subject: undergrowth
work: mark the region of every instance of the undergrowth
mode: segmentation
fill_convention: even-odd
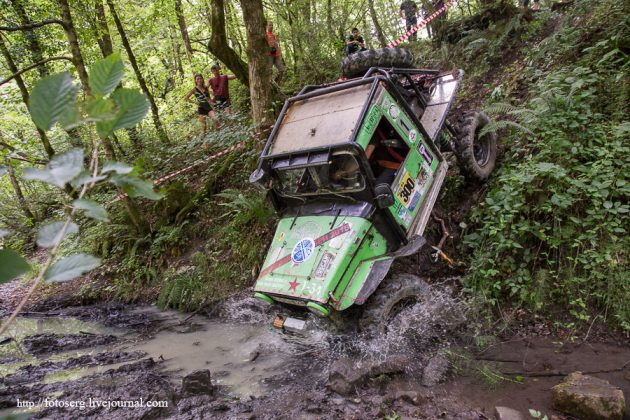
[[[518,128],[505,138],[506,150],[503,166],[489,184],[490,192],[469,217],[465,242],[471,253],[466,285],[493,304],[504,300],[539,311],[560,303],[573,317],[572,325],[599,316],[626,330],[630,330],[630,279],[628,259],[630,221],[628,198],[630,194],[630,123],[628,117],[630,22],[626,6],[607,0],[593,8],[593,3],[578,2],[573,12],[563,17],[563,24],[536,49],[528,52],[520,77],[529,83],[529,99],[523,104],[503,106],[503,111]],[[489,109],[500,110],[502,105],[493,105]],[[576,19],[585,21],[574,27]]]

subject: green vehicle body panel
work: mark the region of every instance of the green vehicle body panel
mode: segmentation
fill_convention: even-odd
[[[357,253],[350,263],[348,267],[333,294],[334,298],[332,304],[335,309],[340,310],[346,309],[353,304],[367,277],[373,264],[378,258],[386,253],[386,239],[372,226],[362,242]]]
[[[392,188],[396,202],[388,209],[400,225],[407,231],[418,212],[422,202],[437,170],[439,164],[439,160],[426,144],[420,133],[415,128],[406,112],[398,106],[390,94],[383,90],[381,95],[376,99],[365,117],[357,138],[357,143],[366,148],[382,118],[386,118],[409,147],[409,152],[393,184]]]
[[[311,216],[289,217],[280,220],[262,269],[255,286],[255,292],[267,293],[273,298],[277,295],[308,301],[328,303],[330,299],[330,293],[338,287],[339,281],[354,259],[361,258],[365,251],[356,252],[363,249],[362,243],[372,229],[372,222],[358,217]],[[369,242],[379,249],[385,250],[385,240],[379,234],[379,239]]]

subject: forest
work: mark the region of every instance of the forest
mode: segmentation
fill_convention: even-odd
[[[62,392],[65,398],[121,399],[125,391],[91,384],[85,373],[47,382],[43,378],[73,369],[127,362],[139,369],[116,373],[143,383],[137,395],[169,400],[169,411],[92,409],[90,416],[247,418],[246,413],[268,418],[303,416],[307,418],[432,418],[439,409],[452,419],[473,408],[490,417],[501,400],[498,383],[516,387],[539,375],[548,389],[575,370],[600,372],[594,357],[539,372],[497,366],[489,354],[521,351],[506,347],[516,337],[558,343],[578,360],[587,341],[611,357],[605,379],[629,395],[628,366],[616,363],[630,354],[630,234],[630,4],[616,1],[417,0],[413,20],[399,0],[360,0],[4,0],[0,2],[0,312],[0,373],[5,390],[0,396],[0,410],[16,407],[16,402]],[[396,259],[391,272],[420,276],[437,296],[427,313],[401,312],[412,323],[428,325],[384,339],[350,338],[342,320],[313,321],[326,335],[282,344],[264,334],[262,344],[251,342],[258,321],[269,327],[276,313],[253,299],[256,280],[263,277],[283,219],[294,225],[301,213],[282,212],[272,196],[249,181],[262,160],[291,100],[310,86],[335,87],[355,78],[347,73],[348,48],[358,45],[369,51],[405,50],[414,69],[438,69],[441,76],[463,70],[461,83],[447,120],[455,127],[473,111],[490,117],[478,135],[498,138],[496,165],[486,180],[470,180],[450,152],[445,154],[447,174],[423,235],[427,244],[416,253]],[[101,325],[96,329],[55,330],[57,346],[65,350],[121,343],[120,333],[102,329],[115,327],[140,337],[174,333],[202,318],[205,331],[191,346],[203,340],[240,339],[253,346],[245,356],[278,376],[244,378],[243,382],[278,383],[279,397],[266,392],[265,385],[245,390],[228,380],[242,374],[228,370],[225,386],[210,361],[205,400],[189,400],[185,390],[174,391],[162,369],[149,344],[137,351],[153,356],[147,360],[114,346],[87,364],[56,359],[44,369],[37,348],[54,344],[34,342],[29,319],[64,318]],[[422,361],[422,379],[438,355],[446,361],[440,387],[469,376],[490,389],[486,398],[447,389],[444,398],[431,399],[417,389],[400,397],[391,389],[409,388],[419,376],[391,368],[402,355]],[[559,413],[589,418],[525,391],[515,408],[536,418]],[[367,348],[393,362],[372,367],[353,383],[336,363],[345,358],[371,360]],[[45,406],[36,416],[62,418],[73,413]],[[293,388],[310,398],[295,404],[280,402]],[[335,373],[352,385],[352,393],[330,384]],[[274,346],[292,348],[285,356],[273,360]],[[302,369],[308,372],[303,383],[289,378]],[[183,371],[207,369],[184,360]],[[62,344],[64,333],[85,344]],[[24,391],[15,384],[35,384],[37,391]],[[308,359],[277,368],[304,353]],[[250,323],[233,333],[221,328]],[[84,395],[70,384],[88,384]],[[322,362],[323,373],[310,367]],[[156,312],[132,312],[149,307]],[[466,394],[466,404],[455,405]]]

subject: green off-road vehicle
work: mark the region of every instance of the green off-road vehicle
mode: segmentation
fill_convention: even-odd
[[[264,187],[281,218],[254,288],[256,297],[266,302],[301,306],[320,316],[327,316],[355,305],[364,305],[364,311],[359,325],[373,332],[383,331],[396,308],[411,301],[426,299],[429,288],[423,280],[414,276],[386,276],[394,259],[416,253],[425,243],[423,234],[448,168],[441,151],[454,151],[463,175],[478,181],[486,180],[494,166],[497,150],[497,138],[491,133],[479,138],[478,133],[490,120],[482,113],[472,113],[461,116],[458,126],[452,126],[446,119],[464,73],[460,70],[444,73],[437,70],[413,69],[413,56],[403,48],[358,52],[345,59],[342,68],[348,80],[325,85],[306,86],[295,96],[287,100],[262,152],[257,170],[251,176],[249,180]]]

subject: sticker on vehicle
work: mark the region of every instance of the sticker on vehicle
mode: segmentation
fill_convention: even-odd
[[[404,176],[403,176],[399,185],[397,195],[400,200],[405,207],[408,208],[410,203],[413,196],[414,191],[416,187],[416,181],[412,178],[407,170],[405,170]]]
[[[401,207],[398,213],[399,218],[404,222],[405,226],[407,226],[410,224],[411,220],[411,215],[409,211],[404,207]]]
[[[316,278],[324,278],[327,273],[335,257],[333,253],[325,252],[321,258],[319,263],[315,271],[314,276]]]
[[[418,152],[423,158],[423,160],[428,166],[430,168],[433,162],[433,157],[429,151],[427,149],[424,144],[420,143],[417,148]]]
[[[299,241],[294,247],[291,254],[291,258],[294,263],[299,264],[304,262],[308,260],[311,256],[315,247],[315,243],[313,239],[309,238],[306,238]]]
[[[398,118],[399,114],[399,110],[397,106],[393,104],[391,105],[390,106],[388,112],[392,119],[396,120]]]
[[[411,143],[415,143],[415,142],[417,138],[417,132],[415,129],[411,129],[408,135]]]

